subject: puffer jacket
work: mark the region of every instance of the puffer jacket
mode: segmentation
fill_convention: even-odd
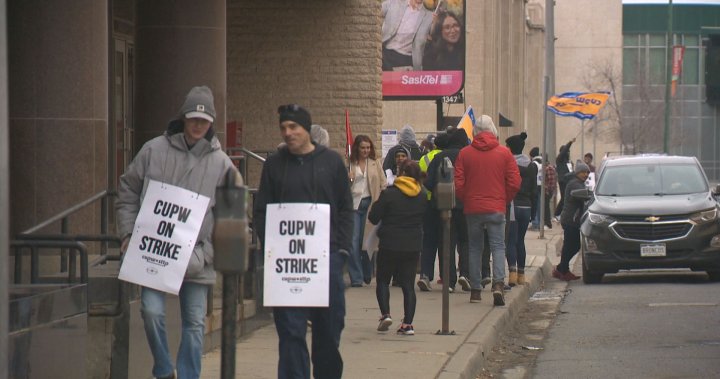
[[[216,274],[213,268],[214,249],[212,243],[212,233],[214,225],[214,216],[215,194],[216,188],[224,183],[227,171],[235,169],[230,159],[221,149],[220,143],[210,128],[204,139],[200,140],[189,150],[184,138],[182,120],[173,120],[165,133],[145,143],[120,179],[116,205],[117,217],[117,232],[121,237],[131,234],[150,180],[159,181],[189,190],[207,196],[210,200],[185,276],[184,281],[211,285],[215,283]]]
[[[381,222],[378,232],[380,249],[385,249],[395,251],[413,251],[420,252],[422,248],[423,232],[422,226],[427,202],[425,195],[425,191],[419,183],[412,178],[404,176],[399,176],[392,185],[382,191],[379,198],[371,207],[368,217],[369,221],[376,225]]]

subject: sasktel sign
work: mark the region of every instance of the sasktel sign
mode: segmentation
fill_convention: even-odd
[[[434,99],[457,94],[463,89],[465,72],[465,0],[382,0],[382,6],[382,92],[384,100],[419,100]]]

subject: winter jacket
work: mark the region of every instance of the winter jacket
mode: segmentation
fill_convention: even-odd
[[[412,178],[404,176],[399,176],[392,186],[387,187],[380,195],[379,199],[372,205],[368,217],[371,223],[376,224],[381,223],[378,231],[379,243],[379,248],[394,251],[415,251],[420,252],[422,248],[423,233],[422,228],[427,201],[425,195],[425,191],[419,183]]]
[[[265,242],[266,205],[274,203],[321,203],[330,205],[330,245],[331,253],[336,253],[342,250],[346,253],[350,251],[353,225],[353,205],[347,168],[339,154],[317,143],[313,152],[300,156],[290,153],[287,147],[282,147],[278,152],[267,159],[263,167],[258,191],[254,200],[253,223],[261,242]]]
[[[528,156],[521,154],[519,154],[514,156],[517,163],[521,179],[521,185],[519,190],[513,200],[514,206],[519,207],[530,207],[535,200],[537,195],[537,166],[532,162]]]
[[[495,135],[490,132],[483,132],[476,135],[471,145],[464,148],[460,151],[455,163],[455,188],[457,198],[464,202],[464,214],[505,213],[506,205],[514,198],[520,187],[521,181],[518,168],[512,154],[508,148],[500,145]]]
[[[198,193],[211,198],[185,275],[184,281],[211,285],[215,283],[216,274],[213,265],[214,251],[212,243],[212,233],[214,225],[213,208],[215,204],[215,192],[217,187],[223,184],[228,170],[236,170],[228,156],[221,149],[221,145],[210,128],[205,138],[200,140],[189,150],[184,138],[182,119],[170,122],[168,129],[164,134],[146,142],[120,179],[116,205],[117,215],[117,228],[120,236],[125,236],[131,233],[150,180],[160,181]]]
[[[571,196],[571,192],[574,190],[586,188],[584,182],[577,178],[577,176],[573,176],[568,182],[565,189],[564,198],[564,204],[562,212],[560,216],[560,221],[562,225],[567,225],[579,227],[581,223],[580,222],[584,207],[584,201]]]
[[[387,187],[387,180],[379,159],[374,160],[368,159],[366,170],[366,179],[367,181],[371,199],[371,203],[377,201],[381,192]],[[369,235],[373,230],[372,224],[367,219],[367,211],[366,214],[366,221],[364,230],[362,250],[369,250],[365,243],[367,240]],[[353,173],[357,164],[351,161],[349,176],[353,181]],[[353,209],[356,209],[362,199],[353,197]],[[354,185],[356,182],[352,181]]]

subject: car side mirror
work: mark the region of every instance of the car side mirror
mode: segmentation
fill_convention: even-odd
[[[585,201],[589,200],[592,196],[592,191],[588,189],[579,189],[571,191],[570,195],[574,198],[579,199]]]
[[[720,196],[720,184],[717,184],[712,190],[712,195],[715,196]]]

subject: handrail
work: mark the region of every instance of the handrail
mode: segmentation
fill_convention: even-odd
[[[61,220],[83,208],[104,197],[111,194],[108,190],[104,190],[81,202],[69,208],[39,224],[24,231],[20,233],[20,235],[29,234],[33,233],[53,223]]]
[[[76,241],[59,241],[37,240],[12,240],[10,246],[14,248],[15,258],[15,283],[21,282],[22,265],[22,260],[17,254],[22,252],[21,247],[29,247],[31,250],[31,283],[36,283],[39,278],[38,266],[39,248],[67,248],[78,251],[80,255],[80,282],[84,284],[88,284],[88,254],[86,246],[82,242]],[[68,272],[68,282],[72,283],[76,276],[74,263]]]

